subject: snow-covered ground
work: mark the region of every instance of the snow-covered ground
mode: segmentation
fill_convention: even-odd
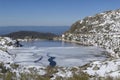
[[[90,75],[94,76],[98,76],[105,77],[110,76],[116,78],[114,77],[119,77],[120,75],[120,59],[109,59],[105,61],[100,62],[102,61],[95,61],[91,63],[90,63],[89,67],[85,70],[83,71],[86,72]]]
[[[12,49],[13,48],[12,43],[13,43],[15,42],[11,39],[7,37],[2,38],[4,37],[0,37],[0,62],[8,63],[12,63],[13,62],[13,58],[10,54],[9,56],[9,53],[5,52],[8,50],[6,49]]]
[[[54,60],[57,64],[57,66],[61,66],[62,68],[62,70],[58,68],[58,72],[54,73],[52,78],[50,79],[55,80],[55,79],[57,76],[66,77],[72,77],[73,74],[72,73],[71,69],[74,68],[78,69],[78,71],[82,69],[78,66],[81,66],[87,63],[89,63],[89,65],[85,66],[87,68],[84,70],[82,70],[92,76],[100,76],[104,77],[109,76],[117,77],[120,76],[119,71],[120,73],[120,59],[114,59],[106,58],[106,56],[102,54],[104,54],[104,50],[95,46],[69,46],[71,45],[64,46],[44,47],[46,46],[42,47],[34,46],[35,47],[29,46],[29,47],[27,46],[19,48],[16,48],[12,46],[8,46],[8,44],[12,42],[12,40],[8,38],[2,38],[1,40],[0,47],[2,48],[0,51],[0,62],[3,62],[5,66],[11,68],[12,71],[17,73],[18,77],[20,72],[21,73],[28,72],[29,74],[29,69],[32,68],[36,69],[39,74],[41,75],[45,75],[46,73],[46,68],[49,64],[48,59],[50,58],[47,56],[51,56],[56,58]],[[20,64],[19,68],[17,69],[12,69],[9,64],[10,64],[13,63]],[[34,61],[38,60],[41,56],[43,57],[40,61],[35,63]],[[7,53],[6,51],[7,49]]]
[[[0,51],[0,62],[9,63],[13,63],[13,59],[12,56],[5,52],[1,50]]]

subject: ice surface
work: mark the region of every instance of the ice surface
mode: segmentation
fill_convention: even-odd
[[[105,59],[105,56],[102,55],[102,52],[105,51],[101,49],[96,47],[88,47],[82,46],[80,47],[47,47],[31,48],[25,48],[27,47],[19,48],[11,49],[8,51],[12,54],[15,54],[16,56],[14,60],[14,62],[22,65],[35,65],[39,66],[37,65],[48,66],[49,64],[48,59],[49,59],[48,55],[54,57],[55,57],[55,62],[56,62],[58,66],[67,66],[65,67],[72,66],[80,66],[85,64],[91,61],[95,60],[99,60],[103,59],[101,60]],[[34,61],[40,58],[42,56],[43,56],[42,60],[38,61],[40,62],[34,63]],[[97,55],[99,56],[96,56]]]

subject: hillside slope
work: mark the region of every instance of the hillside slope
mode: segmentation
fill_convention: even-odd
[[[116,10],[110,11],[108,11],[98,14],[97,14],[93,16],[86,17],[82,20],[80,20],[74,23],[69,30],[62,35],[62,40],[65,41],[77,42],[81,44],[90,45],[96,45],[104,48],[111,53],[110,55],[114,57],[119,57],[120,55],[120,9]]]

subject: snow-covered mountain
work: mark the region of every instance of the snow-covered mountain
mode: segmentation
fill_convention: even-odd
[[[116,57],[114,58],[109,58],[105,60],[101,61],[90,61],[90,63],[80,67],[79,66],[71,67],[62,67],[56,66],[58,67],[53,68],[53,72],[51,74],[51,68],[40,65],[42,66],[32,66],[34,65],[29,66],[25,66],[14,64],[14,60],[16,56],[14,53],[10,54],[6,51],[9,50],[10,50],[10,48],[16,49],[20,49],[19,52],[22,51],[25,53],[31,51],[38,51],[38,47],[36,50],[33,48],[29,49],[23,48],[16,48],[12,45],[14,42],[15,41],[11,39],[6,37],[0,37],[0,62],[2,63],[6,63],[2,66],[9,69],[10,71],[15,73],[16,75],[17,80],[22,80],[19,78],[24,77],[20,74],[22,73],[24,74],[34,73],[36,73],[32,75],[38,75],[40,78],[40,76],[43,78],[47,76],[48,78],[52,80],[56,80],[57,77],[61,77],[62,80],[66,80],[66,77],[74,77],[74,73],[75,74],[79,76],[81,75],[79,73],[85,72],[86,73],[91,77],[89,78],[94,78],[97,80],[97,78],[101,77],[105,77],[109,76],[111,77],[115,77],[115,78],[120,76],[120,60],[118,57],[120,57],[120,28],[120,9],[112,11],[108,11],[89,17],[87,17],[74,23],[70,29],[62,35],[62,40],[65,41],[69,41],[87,45],[94,45],[102,47],[109,51],[111,56]],[[28,76],[27,76],[29,79],[34,80],[36,79],[33,79]],[[71,79],[67,79],[70,80],[72,80]],[[2,70],[1,68],[0,70]],[[17,53],[18,55],[18,52]],[[117,57],[117,60],[116,58]],[[13,77],[14,79],[14,76]],[[74,78],[73,79],[74,80]]]
[[[111,53],[110,55],[114,57],[119,57],[120,55],[120,9],[116,10],[108,11],[98,14],[97,14],[93,16],[86,17],[82,20],[80,20],[74,23],[69,30],[62,35],[62,40],[66,41],[77,42],[81,44],[90,45],[96,45],[104,48]]]

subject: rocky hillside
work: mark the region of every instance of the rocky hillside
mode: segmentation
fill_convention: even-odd
[[[14,32],[7,34],[1,36],[5,37],[9,37],[15,39],[49,39],[50,40],[54,38],[52,37],[56,37],[56,35],[51,33],[44,33],[32,31],[17,31],[19,32]]]
[[[8,48],[12,48],[14,43],[16,42],[10,38],[6,37],[0,37],[0,50],[4,50],[3,51],[7,49]]]
[[[111,53],[110,55],[114,57],[119,57],[120,55],[120,9],[116,10],[110,11],[108,11],[98,14],[97,14],[93,16],[86,17],[82,20],[80,20],[76,22],[71,26],[70,30],[69,30],[62,35],[62,40],[66,41],[77,42],[81,44],[90,45],[96,45],[104,48]]]

